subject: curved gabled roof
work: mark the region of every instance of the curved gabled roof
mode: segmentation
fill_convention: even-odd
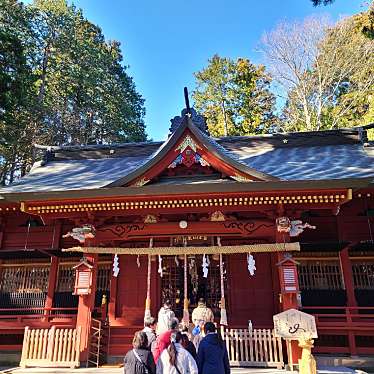
[[[201,148],[205,148],[207,152],[218,160],[227,167],[237,171],[237,176],[243,179],[265,181],[275,181],[280,179],[278,178],[249,167],[234,156],[211,138],[203,133],[200,129],[196,127],[189,116],[185,115],[180,126],[176,130],[146,162],[123,177],[113,182],[109,183],[106,187],[115,187],[131,185],[142,178],[147,175],[151,175],[155,176],[169,164],[171,159],[175,158],[174,149],[184,141],[189,131],[196,138],[197,146]],[[165,165],[165,160],[169,160]]]
[[[327,131],[273,134],[254,136],[233,136],[212,139],[201,132],[196,136],[204,137],[208,148],[211,144],[216,146],[223,161],[225,156],[229,157],[231,162],[247,166],[248,170],[279,178],[282,182],[273,182],[278,185],[284,183],[289,189],[294,181],[338,180],[349,179],[374,178],[374,146],[361,142],[360,129],[341,129]],[[45,162],[37,162],[28,174],[11,185],[0,189],[0,194],[34,192],[81,190],[92,190],[102,188],[118,181],[142,167],[159,154],[170,140],[163,142],[126,143],[124,144],[52,147],[49,159]],[[194,183],[186,179],[183,183],[188,184]],[[233,181],[229,184],[233,187],[237,182]],[[250,182],[247,188],[255,187]],[[218,180],[215,185],[223,182]]]

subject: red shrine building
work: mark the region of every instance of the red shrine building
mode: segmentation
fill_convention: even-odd
[[[164,300],[169,299],[177,317],[186,320],[202,296],[214,312],[217,323],[232,329],[272,329],[274,315],[291,307],[315,315],[318,333],[313,352],[352,355],[374,354],[374,146],[368,142],[365,128],[312,132],[214,138],[209,135],[204,119],[191,109],[174,118],[167,141],[123,144],[55,147],[36,146],[44,154],[27,175],[11,185],[0,189],[0,352],[21,351],[25,329],[79,328],[79,361],[86,362],[95,332],[103,328],[106,333],[100,344],[108,357],[122,357],[129,347],[134,331],[142,328],[145,312],[155,317]]]

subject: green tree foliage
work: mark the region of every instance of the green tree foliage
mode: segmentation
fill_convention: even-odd
[[[32,68],[32,38],[33,34],[29,14],[26,8],[15,0],[1,0],[0,5],[0,182],[4,183],[7,179],[12,180],[17,170],[25,171],[25,160],[31,151],[30,142],[28,138],[30,127],[30,120],[33,116],[35,100],[34,90],[35,78]]]
[[[275,122],[274,110],[275,98],[269,89],[270,85],[270,79],[263,66],[256,66],[247,59],[240,58],[236,61],[215,55],[208,62],[208,66],[195,74],[196,82],[196,90],[192,93],[196,108],[206,117],[209,130],[213,136],[232,135],[248,135],[268,132],[273,126]]]
[[[373,39],[374,39],[374,1],[372,0],[371,0],[371,4],[369,7],[369,11],[364,13],[362,13],[356,17],[356,27],[358,27],[366,37]],[[331,4],[336,0],[311,0],[314,6],[327,5]]]
[[[106,41],[100,28],[85,19],[81,11],[67,4],[67,0],[36,0],[26,7],[16,0],[0,0],[0,86],[0,134],[1,138],[0,159],[0,183],[4,184],[25,173],[34,160],[32,143],[40,143],[61,145],[76,144],[92,144],[129,141],[142,141],[146,139],[144,120],[144,100],[137,92],[132,78],[128,76],[124,65],[119,43],[115,41]]]

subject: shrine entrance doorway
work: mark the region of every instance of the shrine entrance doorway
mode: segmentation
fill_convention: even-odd
[[[203,259],[203,255],[187,255],[188,265],[188,273],[187,277],[188,287],[188,298],[190,302],[189,308],[190,312],[196,307],[199,299],[204,298],[208,307],[212,310],[217,318],[220,314],[220,301],[221,297],[220,282],[220,276],[219,259],[218,255],[208,256],[209,265],[207,278],[203,278],[203,270],[202,265]],[[163,275],[161,281],[161,303],[167,300],[171,301],[173,310],[178,318],[182,318],[183,312],[184,284],[184,255],[180,256],[166,256],[162,258]],[[223,278],[226,289],[226,273]]]

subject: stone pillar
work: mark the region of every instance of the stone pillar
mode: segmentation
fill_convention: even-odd
[[[88,347],[92,313],[95,306],[96,285],[97,279],[98,254],[84,254],[88,262],[93,265],[92,272],[92,279],[91,290],[90,294],[86,295],[79,295],[78,311],[77,316],[76,327],[81,326],[80,359],[81,362],[86,361],[88,356]]]

